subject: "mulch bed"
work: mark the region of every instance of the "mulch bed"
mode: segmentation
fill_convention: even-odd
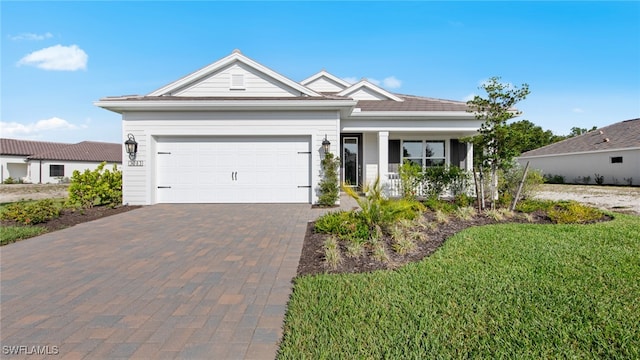
[[[34,226],[40,226],[46,228],[47,232],[51,232],[76,225],[82,223],[117,214],[140,208],[140,206],[134,206],[126,205],[113,208],[104,206],[100,206],[78,210],[74,210],[66,209],[61,212],[60,216],[45,223],[37,224]],[[13,221],[1,220],[0,226],[21,226],[22,224]]]
[[[314,232],[314,222],[308,224],[302,251],[297,271],[298,276],[323,273],[354,273],[369,272],[377,270],[383,270],[394,269],[411,262],[420,261],[434,252],[451,236],[469,227],[501,223],[518,223],[549,224],[553,223],[542,211],[532,213],[532,221],[528,221],[519,217],[498,221],[483,214],[476,215],[470,220],[462,220],[451,217],[448,223],[440,224],[433,229],[429,228],[423,231],[429,239],[423,242],[417,242],[415,251],[406,255],[400,255],[391,250],[391,238],[387,236],[380,241],[385,241],[390,261],[386,263],[374,260],[368,254],[354,258],[343,256],[341,262],[336,269],[329,268],[325,263],[323,244],[328,235]],[[429,222],[435,222],[433,213],[426,213],[425,216]],[[612,220],[609,216],[605,216],[602,221]]]

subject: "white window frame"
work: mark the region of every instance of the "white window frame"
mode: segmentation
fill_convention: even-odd
[[[401,160],[403,164],[405,160],[417,159],[421,159],[422,168],[423,170],[427,168],[427,160],[443,160],[443,166],[446,166],[448,163],[447,152],[448,154],[448,141],[443,139],[412,139],[408,138],[401,140]],[[421,142],[421,150],[420,157],[413,156],[409,157],[404,157],[404,146],[405,142]],[[426,157],[426,144],[435,142],[442,143],[443,147],[443,156],[436,156]]]

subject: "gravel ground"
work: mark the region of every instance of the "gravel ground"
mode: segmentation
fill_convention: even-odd
[[[536,194],[534,198],[554,200],[574,200],[582,203],[586,203],[602,209],[620,212],[631,213],[640,215],[640,188],[636,187],[581,185],[568,185],[546,184]]]
[[[68,195],[68,184],[10,184],[12,185],[0,184],[0,203],[13,202],[23,200],[36,200],[48,198],[66,198]]]

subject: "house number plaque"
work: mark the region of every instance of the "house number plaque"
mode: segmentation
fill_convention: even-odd
[[[144,166],[144,164],[143,160],[129,160],[128,162],[128,166],[136,167],[140,167]]]

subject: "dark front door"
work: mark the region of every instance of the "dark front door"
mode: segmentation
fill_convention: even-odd
[[[341,134],[341,163],[342,181],[345,186],[360,187],[362,183],[362,134]]]

